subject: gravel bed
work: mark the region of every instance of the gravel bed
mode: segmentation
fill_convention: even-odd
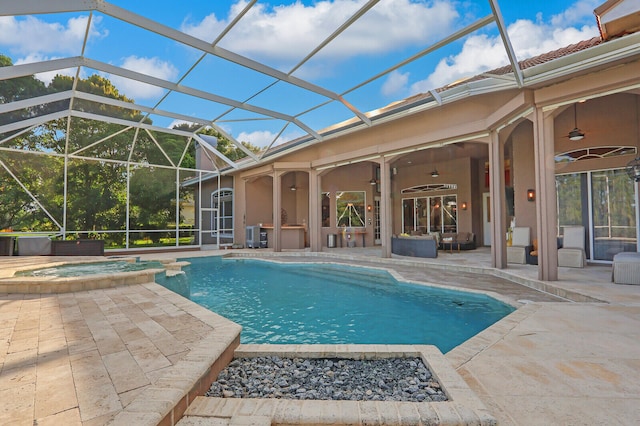
[[[315,359],[293,358],[282,358],[275,356],[235,359],[219,375],[217,381],[212,384],[205,396],[214,397],[241,398],[281,398],[286,399],[404,401],[419,402],[446,401],[447,397],[442,391],[440,385],[420,358],[399,358],[368,360],[354,360],[329,358]]]

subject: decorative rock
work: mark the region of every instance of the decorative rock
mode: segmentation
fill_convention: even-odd
[[[227,398],[236,397],[302,399],[335,400],[364,400],[379,401],[386,400],[419,402],[426,401],[446,401],[447,399],[440,386],[420,359],[408,358],[366,360],[282,358],[275,356],[233,360],[226,369],[220,373],[217,381],[212,384],[206,396]]]

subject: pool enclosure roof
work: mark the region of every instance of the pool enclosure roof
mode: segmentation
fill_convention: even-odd
[[[552,55],[539,63],[528,63],[517,57],[503,17],[503,11],[512,23],[518,20],[519,2],[485,0],[466,3],[410,3],[414,11],[399,19],[394,13],[397,1],[317,2],[309,19],[281,23],[300,26],[284,32],[267,19],[311,7],[310,2],[280,1],[280,8],[256,0],[231,2],[201,2],[205,7],[226,9],[224,20],[210,10],[189,8],[192,2],[171,2],[172,13],[162,13],[149,2],[85,0],[25,0],[1,3],[0,17],[7,25],[32,27],[35,37],[42,26],[74,28],[80,39],[48,40],[44,34],[38,44],[58,44],[60,56],[36,55],[0,69],[0,81],[60,73],[74,78],[73,88],[0,104],[0,116],[31,109],[27,117],[0,124],[0,150],[14,137],[33,131],[53,120],[67,119],[67,134],[84,119],[117,124],[121,133],[133,130],[132,145],[140,131],[153,138],[154,132],[170,133],[205,148],[217,171],[249,167],[295,149],[427,108],[432,108],[473,94],[534,86],[582,69],[586,70],[639,52],[634,40],[606,44],[594,39],[587,45],[557,54],[570,59],[559,61]],[[424,81],[397,98],[387,99],[379,93],[389,93],[394,82],[418,73],[429,76],[463,48],[465,40],[475,36],[495,38],[497,49],[487,53],[498,57],[494,71],[440,86],[437,80]],[[82,90],[77,81],[95,74],[108,77],[131,103]],[[198,135],[198,130],[212,126],[246,154],[242,161],[232,161],[216,150],[216,138]],[[397,42],[401,27],[415,25],[418,18],[424,27],[401,45],[380,47]],[[101,135],[71,155],[91,156],[91,148],[109,140],[109,136]],[[139,111],[133,120],[112,115],[109,107]],[[170,128],[177,123],[194,124],[188,131]],[[262,146],[258,153],[245,148],[243,141]],[[322,15],[321,5],[334,8]],[[267,138],[255,143],[256,134]],[[163,153],[173,165],[181,166]],[[52,108],[35,108],[46,104]]]

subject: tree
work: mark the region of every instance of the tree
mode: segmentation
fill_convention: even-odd
[[[32,76],[25,76],[4,80],[0,80],[0,104],[6,104],[15,101],[41,96],[47,93],[48,91],[43,82]],[[0,125],[11,123],[36,116],[43,108],[41,105],[23,109],[7,113],[0,114]],[[12,60],[7,56],[0,54],[0,67],[13,66]],[[5,137],[9,135],[2,135]]]
[[[199,134],[202,134],[215,137],[217,141],[216,149],[232,161],[236,161],[247,156],[245,152],[234,144],[224,135],[212,127],[206,127],[198,131]],[[201,126],[197,125],[191,125],[187,123],[183,123],[173,128],[176,129],[191,132],[195,131]],[[245,141],[239,142],[248,149],[255,153],[259,152],[261,148]]]

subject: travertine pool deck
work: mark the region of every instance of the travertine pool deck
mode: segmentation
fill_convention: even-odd
[[[172,424],[175,414],[184,411],[196,398],[220,366],[213,363],[221,356],[225,365],[238,341],[239,327],[151,282],[114,287],[57,294],[0,294],[0,424],[34,425],[61,424]],[[444,356],[500,425],[581,424],[640,424],[640,286],[615,285],[610,282],[611,266],[593,266],[578,270],[561,268],[559,282],[546,283],[536,280],[536,267],[516,264],[503,271],[490,270],[487,251],[478,250],[468,254],[439,254],[438,259],[423,261],[408,258],[378,259],[372,250],[339,249],[320,255],[306,253],[309,259],[391,268],[407,280],[489,291],[522,305],[517,311]],[[221,417],[185,416],[180,424],[248,424],[249,418],[239,414],[250,414],[246,405],[237,403],[236,410]],[[51,258],[0,257],[0,283],[16,269],[27,264],[54,262]],[[278,261],[300,261],[300,253],[279,253]],[[174,253],[147,255],[154,259],[183,257]],[[269,424],[273,419],[258,415],[252,424]],[[223,252],[185,252],[184,257],[218,254]],[[254,256],[258,251],[231,251]],[[198,414],[196,403],[186,413]],[[495,275],[474,275],[475,271],[489,272]],[[510,284],[506,278],[528,285]],[[372,415],[382,423],[382,413]]]

